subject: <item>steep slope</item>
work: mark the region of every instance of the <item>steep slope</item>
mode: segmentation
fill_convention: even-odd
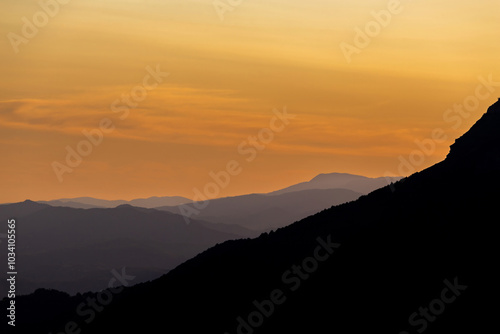
[[[96,319],[83,318],[63,306],[71,306],[70,310],[85,299],[75,297],[59,298],[51,312],[35,307],[19,315],[32,320],[22,328],[34,333],[49,330],[60,331],[69,320],[74,321],[82,333],[147,332],[160,328],[166,332],[183,333],[317,333],[321,332],[344,333],[485,333],[495,328],[498,311],[495,266],[499,249],[497,233],[497,190],[500,185],[500,129],[499,103],[495,103],[471,130],[454,144],[446,160],[424,171],[362,197],[356,201],[331,208],[287,227],[253,240],[228,241],[206,251],[155,281],[128,288],[114,296],[113,302],[103,307]],[[18,302],[37,306],[43,298],[31,295]]]
[[[500,137],[500,133],[498,125],[500,122],[500,99],[495,103],[489,107],[487,113],[484,114],[478,122],[473,125],[469,131],[455,141],[451,148],[446,160],[459,161],[465,159],[478,159],[478,162],[484,162],[494,168],[498,162],[498,157],[497,153],[499,148]],[[474,164],[479,168],[485,168],[489,170],[492,168],[476,163]]]

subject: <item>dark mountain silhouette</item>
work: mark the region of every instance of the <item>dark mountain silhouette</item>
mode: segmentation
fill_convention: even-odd
[[[61,206],[77,208],[113,208],[122,205],[127,204],[138,207],[151,208],[162,206],[172,206],[192,202],[190,199],[178,196],[167,196],[163,197],[154,197],[134,199],[129,201],[123,200],[106,200],[89,197],[70,198],[66,198],[48,201],[38,201],[39,203],[46,204],[53,206]]]
[[[128,204],[139,207],[154,208],[186,216],[190,219],[196,219],[218,224],[224,224],[243,227],[252,231],[263,232],[285,226],[329,207],[354,200],[371,191],[401,179],[400,177],[390,177],[370,178],[362,176],[342,173],[319,174],[310,181],[301,183],[276,191],[266,194],[253,194],[221,198],[208,201],[207,208],[200,210],[189,199],[181,197],[154,197],[129,201],[118,200],[110,201],[86,197],[37,202],[59,207],[91,208],[115,207],[119,205]]]
[[[226,240],[244,237],[255,236],[255,232],[249,231],[241,227],[219,224],[215,226],[211,223],[193,220],[188,226],[182,217],[171,213],[125,205],[110,209],[77,209],[61,207],[54,207],[29,201],[0,206],[0,220],[5,221],[15,217],[18,221],[16,232],[18,236],[17,253],[18,265],[23,274],[18,276],[17,293],[29,293],[40,287],[57,289],[72,293],[106,288],[111,269],[126,267],[137,276],[136,283],[155,278],[209,247]],[[2,248],[1,254],[6,258],[6,249]],[[5,233],[6,223],[0,231]],[[5,289],[0,295],[5,297]]]
[[[198,210],[194,204],[188,204],[172,207],[161,207],[157,209],[185,215],[194,212],[195,214],[190,217],[218,224],[236,224],[255,231],[267,231],[288,225],[296,221],[335,205],[356,200],[361,194],[345,189],[311,189],[270,196],[262,194],[254,194],[216,199],[207,201],[205,208]]]
[[[332,173],[328,174],[320,174],[308,182],[304,182],[266,194],[253,194],[223,198],[211,201],[217,203],[208,213],[203,213],[196,218],[204,219],[216,223],[232,224],[236,220],[240,225],[262,231],[284,226],[331,206],[356,199],[362,194],[366,194],[374,190],[401,179],[401,177],[389,177],[369,178],[364,176],[341,173]],[[193,202],[185,197],[174,196],[176,197],[152,197],[145,199],[135,199],[130,201],[118,200],[111,201],[85,197],[37,202],[59,207],[86,208],[110,208],[125,204],[148,208],[158,208],[165,211],[180,213],[176,206]],[[287,197],[280,197],[269,199],[262,196],[275,196],[305,190],[309,191]],[[320,189],[325,190],[331,190],[331,192],[311,191]],[[353,198],[353,194],[344,190],[352,190],[357,196]],[[302,201],[299,207],[292,201]],[[273,222],[267,224],[260,221],[264,220]],[[229,208],[226,204],[230,204]]]
[[[69,297],[53,291],[41,291],[17,300],[18,305],[29,305],[19,309],[18,331],[33,333],[61,332],[70,320],[84,333],[147,332],[160,330],[170,333],[342,333],[487,333],[497,327],[498,308],[496,282],[496,267],[498,250],[497,207],[500,176],[500,103],[496,102],[469,131],[452,145],[450,153],[444,161],[394,184],[375,191],[352,202],[330,208],[286,227],[252,240],[227,241],[200,254],[156,280],[128,288],[115,295],[112,302],[95,312],[96,319],[79,315],[74,310],[89,298],[98,298],[100,294]],[[0,306],[4,310],[7,304],[4,300]]]
[[[401,177],[385,177],[371,178],[363,176],[344,173],[330,173],[328,174],[320,174],[309,181],[300,183],[283,189],[268,193],[268,195],[278,195],[290,192],[313,189],[348,189],[363,194],[367,194],[377,189],[385,186],[393,182],[395,182],[401,179]]]
[[[484,114],[478,122],[473,125],[469,131],[455,141],[455,142],[450,148],[450,152],[447,157],[448,160],[458,163],[463,159],[478,159],[478,163],[474,164],[478,168],[485,169],[490,172],[498,165],[498,156],[500,132],[498,127],[500,120],[500,99],[495,103],[489,107],[487,113]]]

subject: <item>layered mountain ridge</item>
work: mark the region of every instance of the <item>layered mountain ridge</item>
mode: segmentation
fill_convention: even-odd
[[[139,332],[155,331],[160,328],[167,332],[192,333],[317,333],[325,331],[344,334],[356,333],[483,333],[495,328],[498,311],[496,303],[496,264],[499,248],[496,225],[498,195],[497,190],[500,186],[500,151],[498,130],[500,126],[497,101],[471,129],[451,146],[450,153],[444,161],[394,184],[377,190],[352,202],[330,208],[272,233],[266,233],[257,238],[225,242],[204,252],[156,280],[125,289],[90,322],[71,311],[90,296],[59,298],[49,311],[34,307],[20,316],[27,322],[19,324],[32,333],[63,330],[68,321],[74,321],[82,333]],[[39,306],[41,298],[35,295],[19,298],[19,302]]]

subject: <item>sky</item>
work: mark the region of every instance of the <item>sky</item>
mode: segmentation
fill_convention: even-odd
[[[367,0],[363,1],[341,0],[195,0],[1,0],[0,5],[0,185],[0,203],[87,196],[109,199],[129,199],[154,196],[181,196],[193,198],[197,190],[208,198],[272,191],[310,179],[321,173],[342,172],[369,176],[408,175],[444,159],[453,140],[468,130],[500,95],[499,0]]]

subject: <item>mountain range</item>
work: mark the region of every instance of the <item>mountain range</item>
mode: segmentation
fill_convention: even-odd
[[[18,249],[19,260],[25,269],[18,283],[18,293],[28,294],[39,288],[49,288],[71,293],[100,290],[107,287],[107,278],[110,268],[126,267],[136,274],[135,284],[157,278],[183,262],[217,243],[232,239],[255,237],[261,232],[284,226],[331,206],[357,199],[361,194],[345,189],[310,189],[275,195],[255,194],[217,199],[206,202],[206,208],[188,219],[179,208],[192,205],[190,199],[179,197],[154,197],[129,201],[118,200],[110,201],[86,197],[40,202],[28,201],[0,206],[0,219],[5,220],[13,217],[22,221],[18,230],[24,241]],[[327,178],[333,186],[341,183],[331,180],[345,178],[344,174],[333,173]],[[359,176],[349,176],[370,184],[372,179]],[[155,209],[147,208],[166,203],[182,206],[166,206]],[[0,293],[0,297],[5,296],[5,290]],[[322,186],[316,182],[315,187]]]
[[[129,201],[123,200],[106,200],[89,197],[70,198],[66,198],[48,201],[38,201],[39,203],[46,204],[53,206],[58,206],[78,208],[113,208],[118,206],[127,204],[132,206],[148,208],[153,208],[163,206],[170,206],[179,205],[192,202],[190,199],[179,196],[166,196],[162,197],[154,197],[134,199]]]
[[[313,189],[348,189],[361,194],[367,194],[377,189],[385,186],[393,182],[395,182],[401,179],[401,177],[385,177],[371,178],[359,175],[355,175],[346,173],[329,173],[327,174],[320,174],[309,181],[306,182],[302,182],[280,190],[268,193],[268,195],[278,195],[291,192]]]
[[[21,294],[30,293],[40,287],[56,289],[71,293],[100,290],[106,287],[110,270],[125,267],[136,276],[136,283],[150,280],[157,277],[215,244],[232,239],[259,235],[236,225],[216,224],[195,220],[186,225],[183,217],[167,212],[124,205],[115,208],[89,209],[79,209],[63,207],[55,207],[30,201],[25,202],[0,206],[0,220],[5,221],[15,217],[18,222],[16,232],[19,240],[16,251],[18,265],[22,272],[17,283],[17,292]],[[2,298],[7,290],[2,289]]]
[[[265,194],[253,194],[256,195],[277,195],[297,191],[319,189],[343,189],[350,190],[357,193],[366,194],[374,190],[401,179],[401,177],[383,177],[373,178],[345,173],[329,173],[318,175],[309,181],[297,184],[275,191]],[[111,208],[126,204],[139,207],[151,208],[179,206],[183,204],[192,203],[192,200],[179,196],[166,196],[162,197],[154,197],[134,199],[129,201],[123,200],[106,200],[89,197],[65,198],[47,201],[37,201],[38,203],[47,204],[54,206],[61,206],[79,208]],[[233,196],[236,198],[241,196]],[[241,195],[246,197],[247,195]]]
[[[40,290],[31,295],[19,297],[16,302],[27,307],[18,309],[19,331],[32,333],[63,332],[69,329],[89,333],[166,331],[184,333],[317,333],[326,331],[336,333],[484,333],[496,329],[498,312],[495,265],[499,251],[496,216],[500,173],[500,100],[491,106],[476,124],[453,144],[445,160],[405,179],[362,196],[357,200],[327,209],[287,226],[252,239],[230,240],[209,249],[185,262],[158,279],[123,289],[113,289],[71,297],[56,291]],[[94,308],[86,313],[77,311],[89,306],[89,299],[94,301]],[[4,310],[7,306],[5,299],[0,305]]]
[[[203,203],[203,208],[197,209],[196,204],[191,203],[172,207],[168,206],[156,208],[158,209],[218,224],[229,224],[234,223],[251,230],[260,231],[267,231],[285,226],[329,207],[357,199],[362,194],[346,189],[311,189],[299,191],[289,192],[277,195],[254,194],[210,200]]]
[[[125,204],[139,207],[152,208],[182,215],[187,218],[232,225],[236,224],[250,230],[262,232],[285,226],[331,206],[354,200],[376,189],[401,179],[401,177],[387,177],[371,178],[363,176],[343,173],[331,173],[317,175],[312,180],[293,185],[289,187],[266,194],[252,194],[221,198],[209,200],[201,204],[182,197],[153,197],[145,199],[135,199],[130,201],[118,200],[111,201],[87,197],[44,201],[38,202],[55,206],[79,208],[110,208]]]

